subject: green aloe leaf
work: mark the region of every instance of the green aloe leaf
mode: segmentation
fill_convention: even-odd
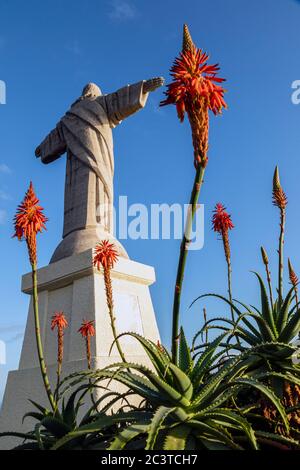
[[[259,431],[255,431],[257,438],[262,438],[265,440],[269,440],[271,445],[273,441],[274,442],[277,442],[288,445],[291,445],[297,449],[300,449],[300,442],[290,437],[286,437],[279,434],[272,433],[258,430]]]
[[[201,380],[203,376],[214,360],[214,355],[218,347],[224,338],[226,337],[227,333],[223,333],[214,340],[212,342],[203,352],[197,361],[190,375],[191,379],[193,383],[198,385]]]
[[[286,325],[281,332],[278,338],[278,341],[283,342],[289,342],[293,340],[299,332],[300,330],[300,310],[297,310],[293,316],[290,319]]]
[[[70,426],[69,426],[61,420],[54,417],[45,417],[41,422],[41,423],[45,428],[48,431],[54,435],[55,437],[60,438],[64,436],[66,434],[71,430]]]
[[[226,303],[231,307],[232,307],[235,312],[238,316],[242,315],[242,313],[236,306],[233,302],[231,302],[225,297],[221,295],[213,293],[207,293],[209,294],[204,294],[200,296],[199,296],[190,304],[190,308],[192,307],[195,302],[203,298],[208,297],[214,297],[222,300]]]
[[[147,432],[148,426],[145,424],[132,424],[126,428],[115,437],[109,447],[108,450],[120,450],[124,448],[130,441],[138,436]]]
[[[187,439],[191,431],[191,429],[188,425],[182,424],[181,424],[169,430],[165,439],[164,446],[164,450],[172,451],[170,450],[176,451],[185,450],[186,446]]]
[[[168,373],[168,366],[171,360],[170,357],[165,349],[161,350],[156,344],[140,335],[136,333],[130,332],[119,334],[118,338],[121,338],[123,336],[130,336],[134,338],[141,344],[156,370],[161,376],[165,376],[166,373]]]
[[[253,378],[238,378],[234,380],[234,384],[248,385],[252,388],[259,390],[262,394],[266,396],[275,407],[279,413],[287,430],[289,429],[289,424],[285,409],[281,403],[280,399],[276,395],[271,389],[257,380]]]
[[[229,432],[223,426],[218,426],[214,423],[210,421],[206,422],[198,421],[197,419],[189,421],[189,425],[197,432],[196,436],[198,440],[202,441],[202,438],[207,439],[213,439],[217,442],[227,445],[227,447],[233,450],[243,450],[243,448],[235,442]]]
[[[262,279],[258,273],[254,272],[259,282],[261,294],[261,312],[262,316],[267,323],[269,327],[272,331],[276,338],[277,335],[277,331],[275,321],[272,310],[270,307],[266,288]]]
[[[254,431],[250,423],[243,417],[239,415],[231,410],[223,408],[219,408],[214,411],[206,412],[205,417],[212,419],[222,426],[226,427],[231,424],[235,429],[244,431],[244,432],[248,438],[249,442],[256,451],[258,447]]]
[[[294,287],[292,287],[285,298],[283,303],[280,309],[279,310],[277,321],[277,328],[279,332],[280,334],[286,325],[288,318],[290,303],[291,303],[294,289]]]
[[[92,423],[89,423],[74,430],[70,432],[64,436],[53,445],[52,450],[56,450],[64,446],[71,441],[81,436],[85,436],[93,433],[97,433],[106,428],[111,426],[116,423],[144,420],[144,422],[151,417],[151,413],[144,412],[140,411],[131,411],[126,413],[122,412],[112,416],[103,416]]]
[[[190,401],[193,395],[193,385],[189,377],[179,368],[175,365],[171,363],[170,365],[170,369],[172,372],[174,376],[175,382],[177,386],[180,393],[184,396],[186,400]]]
[[[155,412],[151,421],[148,431],[148,433],[146,445],[146,450],[153,450],[155,445],[158,434],[163,423],[170,413],[171,413],[177,408],[170,408],[162,406],[160,406]]]
[[[191,352],[189,347],[187,343],[183,328],[181,327],[180,331],[179,350],[179,368],[184,372],[186,372],[191,368],[193,360],[192,362]]]

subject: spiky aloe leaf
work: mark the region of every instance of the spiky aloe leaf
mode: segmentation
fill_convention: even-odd
[[[134,409],[135,407],[131,404],[129,402],[127,398],[133,395],[136,393],[127,391],[123,394],[118,394],[118,396],[116,396],[107,403],[105,405],[102,409],[102,412],[106,413],[107,412],[119,401],[121,400],[121,405],[123,401],[125,402],[125,406],[127,406],[130,410],[130,408]]]
[[[15,432],[2,432],[4,433],[0,433],[0,438],[3,437],[17,437],[22,439],[35,441],[37,440],[36,436],[32,433],[31,432],[27,433]]]
[[[257,443],[254,431],[251,425],[247,420],[247,419],[239,415],[231,410],[223,408],[219,408],[214,411],[205,412],[205,417],[207,417],[226,427],[229,425],[230,426],[237,430],[242,430],[248,438],[250,444],[256,451],[258,448]],[[202,415],[198,414],[198,419]]]
[[[277,332],[275,321],[272,310],[271,310],[269,302],[266,288],[262,279],[258,273],[254,272],[259,282],[261,294],[261,312],[262,316],[267,323],[270,328],[275,336],[276,337],[278,333]]]
[[[144,412],[138,411],[131,411],[126,413],[118,413],[117,415],[109,416],[103,416],[95,421],[79,427],[75,430],[71,431],[56,442],[51,449],[56,450],[61,448],[71,441],[79,437],[88,435],[92,433],[97,433],[106,428],[116,423],[127,422],[135,422],[141,420],[141,419],[146,420],[151,418],[151,413]]]
[[[202,335],[205,330],[209,324],[213,323],[217,321],[222,321],[220,322],[229,323],[234,329],[235,323],[235,322],[231,320],[224,317],[215,317],[211,319],[207,320],[201,329],[194,335],[192,342],[192,350],[193,348],[194,350],[196,341],[200,335]],[[227,330],[230,331],[230,329]]]
[[[126,372],[108,370],[108,368],[101,370],[92,371],[88,376],[95,379],[102,380],[109,378],[116,380],[133,390],[138,394],[147,399],[149,399],[155,403],[161,404],[163,400],[168,402],[168,396],[163,394],[161,389],[156,386],[153,381],[140,375],[134,374],[131,370],[137,370],[146,376],[146,372],[151,375],[155,374],[144,366],[133,363],[118,363],[108,366],[112,368],[115,367],[130,368],[131,372],[126,371]]]
[[[131,395],[135,393],[127,390],[126,392],[122,394],[118,392],[114,392],[108,391],[110,392],[105,393],[96,401],[95,405],[91,406],[81,420],[80,425],[81,426],[89,423],[92,418],[93,420],[92,414],[96,407],[97,409],[103,401],[107,400],[112,397],[115,397],[119,399],[123,399],[127,402],[126,396]],[[102,413],[104,413],[108,410],[106,408],[108,404],[106,404],[104,408],[102,408],[100,412],[101,413],[97,412],[97,416],[98,415]]]
[[[253,335],[260,339],[261,336],[259,331],[248,321],[246,317],[248,315],[243,314],[243,315],[239,317],[237,322],[239,322],[241,320],[251,331]],[[234,301],[244,307],[248,313],[248,314],[252,314],[253,312],[246,304],[236,299],[233,299]]]
[[[190,405],[190,403],[183,395],[170,385],[166,380],[161,378],[156,374],[146,367],[142,365],[133,363],[118,363],[108,367],[108,368],[100,371],[96,371],[92,373],[91,377],[99,377],[106,378],[111,377],[115,380],[120,381],[134,390],[143,397],[147,399],[151,398],[153,402],[155,398],[145,391],[143,392],[143,387],[140,386],[139,381],[145,386],[146,385],[149,391],[157,391],[156,404],[168,404],[173,403],[174,407],[180,404],[185,407]],[[117,366],[128,369],[134,369],[142,374],[147,380],[139,375],[135,375],[128,371],[124,372],[117,371],[113,372],[106,369]],[[141,391],[138,391],[139,387]]]
[[[196,363],[190,375],[192,382],[198,385],[203,376],[214,359],[214,355],[216,350],[222,341],[226,336],[227,332],[217,337],[203,352]]]
[[[165,349],[161,350],[155,343],[134,332],[127,332],[119,335],[118,338],[120,338],[123,336],[130,336],[136,339],[141,345],[144,349],[150,360],[153,366],[156,370],[161,376],[165,376],[168,372],[168,366],[171,360],[170,357]]]
[[[236,386],[230,387],[230,388],[224,391],[220,390],[216,393],[211,395],[211,399],[210,403],[206,407],[202,408],[199,414],[200,415],[204,414],[207,412],[212,411],[217,408],[224,403],[228,402],[229,399],[236,396],[238,392],[242,389],[242,386]],[[196,418],[198,417],[198,413],[197,413],[193,416]]]
[[[60,438],[66,434],[71,430],[70,426],[69,426],[61,420],[54,417],[46,417],[41,421],[41,425],[45,427],[44,428],[55,436],[55,437]]]
[[[170,369],[172,372],[174,376],[175,382],[180,392],[186,399],[186,400],[190,401],[193,395],[193,385],[189,377],[178,367],[174,364],[170,363]]]
[[[43,426],[41,422],[40,422],[36,424],[34,430],[38,445],[40,450],[44,450],[44,446],[41,434],[41,427]]]
[[[255,433],[259,441],[259,438],[263,438],[266,440],[270,441],[270,445],[273,442],[277,442],[288,445],[291,445],[297,449],[300,449],[300,442],[290,437],[286,437],[279,434],[272,433],[258,430]]]
[[[199,296],[190,304],[190,308],[192,307],[194,303],[202,298],[209,297],[214,297],[222,300],[226,303],[231,307],[232,307],[235,313],[237,313],[238,316],[242,315],[242,313],[236,306],[233,302],[231,302],[225,297],[221,295],[213,293],[207,293],[209,294],[204,294],[200,296]]]
[[[292,287],[285,298],[281,307],[279,310],[276,324],[279,334],[280,334],[286,325],[288,319],[289,309],[292,299],[294,288],[295,287]]]
[[[76,418],[80,403],[76,405],[75,404],[75,400],[77,396],[77,394],[84,390],[86,394],[87,390],[88,392],[89,386],[87,385],[83,385],[73,392],[69,398],[65,407],[64,408],[62,415],[63,420],[66,424],[72,428],[76,425]]]
[[[176,409],[162,406],[160,406],[155,412],[151,421],[148,431],[146,446],[146,450],[153,450],[155,445],[158,434],[162,425],[165,420],[169,415],[171,413]]]
[[[50,410],[41,405],[34,401],[30,399],[29,398],[29,402],[33,404],[43,415],[47,415],[51,413]]]
[[[29,412],[25,414],[22,419],[22,422],[24,422],[24,420],[28,417],[32,418],[38,421],[40,421],[45,417],[42,413],[34,412]]]
[[[164,444],[164,450],[175,450],[173,451],[185,450],[186,446],[187,438],[191,431],[191,429],[188,425],[182,424],[170,429],[167,434]]]
[[[289,424],[287,416],[284,408],[280,400],[272,390],[262,383],[257,380],[253,378],[236,378],[233,383],[236,384],[248,385],[252,388],[254,388],[258,390],[269,399],[269,400],[275,407],[279,413],[283,421],[284,425],[287,430],[289,429]]]
[[[194,428],[197,439],[201,441],[202,438],[207,439],[209,438],[214,439],[218,442],[227,445],[228,449],[239,450],[243,450],[243,448],[235,442],[229,432],[224,427],[216,425],[216,424],[210,421],[206,422],[199,421],[195,419],[188,422],[190,427]]]
[[[126,428],[118,434],[114,438],[108,449],[109,450],[120,450],[124,448],[130,441],[138,436],[147,432],[148,426],[149,425],[143,424],[132,424]]]
[[[206,398],[211,394],[228,373],[231,368],[238,362],[238,359],[230,359],[225,365],[221,366],[220,370],[206,383],[193,401],[191,405],[192,409],[196,411],[200,411],[199,406],[201,410],[201,406]]]
[[[288,373],[283,373],[272,371],[271,372],[267,372],[259,374],[256,376],[259,380],[265,378],[269,378],[273,377],[278,378],[282,380],[282,382],[287,382],[295,384],[299,386],[300,386],[300,377],[296,377],[295,375]]]
[[[290,319],[286,325],[281,332],[278,338],[278,341],[283,342],[289,342],[293,340],[299,332],[300,330],[300,310],[297,310],[293,316]]]
[[[182,371],[186,372],[190,369],[192,365],[193,360],[192,362],[191,352],[189,347],[187,343],[183,328],[181,326],[180,330],[179,349],[179,367]]]
[[[276,341],[277,337],[271,327],[265,319],[261,314],[257,314],[253,313],[249,314],[256,322],[261,333],[262,340],[265,341]],[[256,345],[258,343],[257,339],[256,341]]]

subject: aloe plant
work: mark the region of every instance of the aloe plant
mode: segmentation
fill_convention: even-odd
[[[114,435],[122,429],[126,424],[131,422],[135,418],[134,409],[127,400],[130,396],[130,391],[124,394],[113,391],[106,391],[91,407],[87,408],[85,413],[82,412],[82,406],[87,403],[86,396],[91,390],[91,384],[82,384],[72,392],[66,401],[61,395],[59,404],[61,409],[55,412],[31,400],[31,404],[35,407],[35,411],[30,412],[25,415],[23,420],[30,418],[36,421],[32,431],[28,432],[11,432],[1,433],[0,437],[14,437],[20,439],[20,444],[14,449],[23,450],[44,450],[55,449],[64,436],[68,436],[68,441],[64,448],[69,450],[82,449],[105,449]],[[107,414],[108,410],[119,402],[119,412],[111,416]],[[122,411],[125,407],[129,410],[125,413]],[[74,435],[74,439],[69,439],[69,435]],[[100,411],[96,410],[100,407]]]
[[[284,407],[272,389],[258,379],[245,374],[244,361],[248,353],[236,356],[224,356],[225,349],[219,347],[229,333],[223,333],[205,348],[197,360],[193,360],[191,351],[187,344],[183,330],[181,328],[179,350],[179,362],[176,366],[165,349],[134,333],[123,333],[134,337],[143,347],[151,362],[151,369],[143,365],[131,363],[116,363],[102,370],[86,371],[72,375],[67,380],[68,384],[63,393],[83,380],[92,380],[98,384],[108,379],[116,381],[127,387],[130,393],[135,393],[144,399],[146,404],[143,408],[122,413],[119,417],[115,415],[108,420],[107,416],[98,419],[94,424],[101,433],[109,423],[127,423],[110,441],[108,449],[113,450],[136,448],[177,450],[192,449],[242,449],[246,448],[259,449],[261,439],[272,442],[272,433],[268,433],[268,437],[260,435],[262,431],[254,429],[247,417],[247,410],[236,407],[235,400],[241,392],[247,393],[251,390],[259,391],[274,408],[280,417],[284,427],[288,432],[289,424]],[[55,449],[63,449],[80,436],[89,431],[88,427],[84,426],[65,434],[54,446]],[[296,447],[297,441],[284,437],[284,442]]]
[[[216,294],[205,294],[198,297],[191,305],[201,298],[212,296],[220,299],[231,306],[237,315],[237,320],[233,321],[225,317],[216,317],[208,320],[197,333],[193,340],[193,346],[195,351],[201,349],[201,345],[196,345],[197,340],[207,328],[214,328],[223,330],[229,333],[232,340],[237,337],[242,340],[242,344],[237,344],[233,347],[238,350],[244,350],[250,347],[261,345],[265,345],[266,360],[279,364],[281,361],[289,359],[296,353],[296,346],[292,344],[300,329],[300,310],[297,305],[291,306],[294,296],[294,287],[291,288],[281,304],[277,301],[274,302],[273,309],[269,301],[265,284],[259,274],[255,273],[260,285],[261,304],[259,309],[253,306],[249,306],[239,301],[235,301],[231,302],[223,296]],[[265,348],[261,348],[260,354],[263,354]]]

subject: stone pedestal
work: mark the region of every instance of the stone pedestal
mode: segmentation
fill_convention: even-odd
[[[85,344],[78,331],[83,319],[95,321],[96,335],[92,340],[93,367],[102,368],[109,364],[120,360],[115,346],[110,350],[113,340],[106,301],[103,275],[92,266],[93,251],[91,249],[61,260],[39,270],[38,275],[39,305],[42,338],[47,365],[52,384],[56,382],[57,334],[50,329],[51,318],[55,311],[63,311],[68,320],[69,326],[65,331],[64,342],[64,363],[63,368],[64,376],[76,371],[86,369]],[[149,290],[149,286],[155,281],[154,268],[121,257],[112,272],[112,279],[117,333],[135,331],[156,342],[160,339]],[[31,300],[22,351],[18,370],[9,372],[8,379],[0,415],[0,431],[24,431],[32,428],[32,422],[26,420],[22,426],[22,416],[34,407],[28,402],[28,398],[48,406],[39,371],[35,342],[32,300]],[[147,358],[142,348],[135,339],[126,336],[120,339],[126,358],[131,362],[148,363]],[[31,274],[26,274],[22,280],[22,292],[32,295]],[[17,443],[13,439],[0,439],[0,449],[10,448]]]

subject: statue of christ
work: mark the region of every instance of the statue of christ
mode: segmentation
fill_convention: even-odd
[[[126,86],[111,94],[103,95],[98,86],[92,83],[85,86],[81,96],[72,105],[65,115],[37,148],[35,152],[37,157],[40,157],[43,163],[47,164],[55,160],[67,152],[64,209],[63,240],[57,247],[51,260],[53,262],[93,247],[100,239],[113,237],[113,185],[114,165],[113,142],[112,130],[126,118],[145,106],[149,92],[153,91],[164,84],[164,79],[159,77]],[[128,256],[121,244],[117,243],[120,255]]]

